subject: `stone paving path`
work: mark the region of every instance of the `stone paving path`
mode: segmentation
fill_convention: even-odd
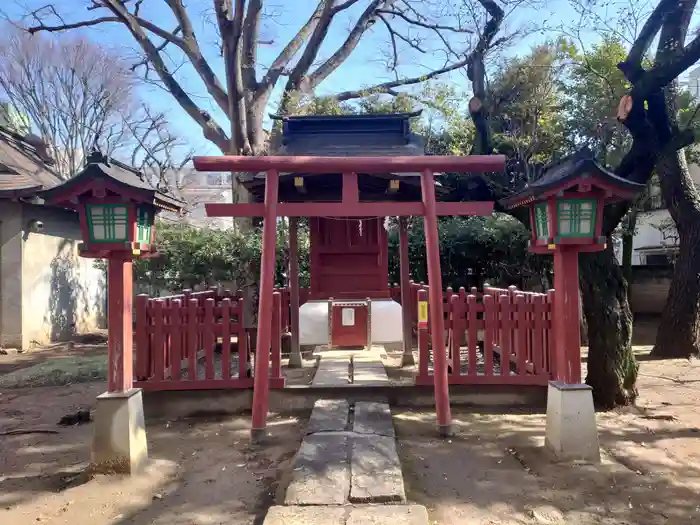
[[[324,399],[316,402],[309,421],[306,434],[293,465],[291,481],[287,489],[283,505],[272,507],[265,518],[264,525],[363,525],[392,523],[390,525],[428,525],[427,511],[423,506],[407,504],[400,462],[396,448],[395,435],[389,403],[359,402],[352,404],[345,400]],[[313,386],[346,386],[356,384],[388,384],[386,373],[379,357],[355,355],[351,367],[349,356],[322,356]]]
[[[385,369],[379,356],[379,350],[374,349],[362,352],[356,351],[348,352],[338,351],[324,352],[311,386],[336,387],[359,386],[388,386],[389,382]]]

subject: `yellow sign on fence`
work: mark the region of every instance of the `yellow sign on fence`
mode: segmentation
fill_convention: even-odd
[[[418,323],[427,323],[428,319],[428,301],[418,301]]]

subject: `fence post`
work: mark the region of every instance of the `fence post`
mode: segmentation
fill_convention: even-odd
[[[500,296],[498,302],[501,318],[501,326],[499,343],[500,349],[500,357],[501,375],[506,376],[510,375],[510,360],[512,345],[512,311],[511,294]]]
[[[428,323],[428,291],[425,289],[419,289],[417,293],[416,310],[419,352],[419,372],[418,377],[423,379],[425,385],[429,380],[429,363],[430,357]]]
[[[473,294],[471,294],[466,297],[467,323],[467,337],[468,359],[468,375],[473,376],[477,375],[477,348],[478,332],[477,305],[477,297]]]
[[[136,347],[135,351],[136,371],[136,380],[146,380],[150,375],[151,350],[150,345],[150,337],[149,330],[150,318],[147,311],[149,296],[146,294],[140,294],[136,297],[135,304],[135,337]]]
[[[484,307],[484,354],[485,368],[484,375],[489,376],[493,375],[493,350],[494,340],[498,325],[498,315],[496,311],[496,304],[493,295],[484,295],[483,299]]]
[[[516,370],[519,375],[523,375],[527,373],[527,338],[528,334],[527,311],[527,307],[526,296],[521,293],[517,293],[514,298],[514,305],[515,339],[514,344],[517,366]]]
[[[549,363],[547,362],[544,344],[544,335],[546,330],[543,317],[546,311],[546,299],[544,295],[538,295],[533,298],[533,327],[532,346],[533,362],[535,366],[535,373],[539,374],[544,372],[549,374]]]
[[[454,293],[450,298],[450,308],[452,320],[451,323],[451,336],[450,340],[451,346],[451,375],[456,376],[461,375],[461,343],[464,331],[464,305],[460,296]]]
[[[231,375],[231,300],[228,296],[221,300],[221,333],[222,341],[221,364],[221,375],[222,379],[230,379]],[[230,292],[226,294],[230,296]]]
[[[239,366],[238,375],[239,379],[249,378],[253,376],[250,364],[250,353],[249,336],[247,328],[248,320],[247,322],[248,311],[246,305],[246,298],[242,289],[237,292],[238,318],[239,329],[238,336],[238,344]]]
[[[276,290],[273,294],[272,308],[273,306],[271,333],[272,333],[271,342],[271,358],[270,383],[276,385],[282,379],[281,370],[281,347],[282,325],[282,296],[280,292]]]
[[[163,310],[164,304],[162,300],[158,299],[153,302],[154,331],[153,340],[154,374],[156,380],[162,381],[164,378],[164,359],[165,355],[164,326],[164,314]]]
[[[555,342],[554,335],[554,308],[556,291],[553,289],[547,290],[547,301],[548,305],[546,315],[548,322],[548,329],[546,333],[546,349],[547,355],[550,365],[550,370],[553,380],[565,381],[565,375],[560,373],[559,367],[564,367],[564,363],[560,364],[557,359],[556,350],[554,347]]]
[[[188,372],[188,380],[192,381],[197,380],[198,372],[199,330],[198,313],[198,300],[194,298],[188,299],[187,326],[187,344]]]
[[[206,379],[215,379],[214,358],[215,336],[215,323],[214,314],[215,298],[209,297],[204,300],[204,314],[202,330],[203,334],[203,344],[205,360],[205,375]]]
[[[180,299],[175,299],[170,302],[170,312],[169,316],[170,324],[170,365],[171,373],[170,378],[174,380],[181,380],[182,340],[182,303]]]

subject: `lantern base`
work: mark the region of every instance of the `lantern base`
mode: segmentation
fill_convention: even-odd
[[[142,393],[142,389],[132,389],[126,392],[106,392],[97,397],[97,402],[94,425],[95,425],[90,468],[93,472],[121,474],[134,474],[141,470],[148,458],[148,454]]]
[[[559,460],[570,461],[578,460],[597,464],[601,461],[593,400],[591,387],[584,384],[568,384],[558,381],[551,381],[548,388],[546,431],[545,445]]]

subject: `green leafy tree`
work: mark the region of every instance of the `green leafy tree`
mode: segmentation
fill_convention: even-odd
[[[700,58],[700,40],[697,36],[686,45],[685,38],[696,0],[660,0],[635,37],[624,59],[617,66],[629,82],[630,88],[615,114],[631,135],[632,144],[615,169],[615,173],[622,178],[644,184],[648,182],[659,159],[691,143],[694,137],[681,131],[669,117],[663,90],[674,83],[675,79]],[[632,318],[627,295],[627,284],[609,243],[607,249],[598,253],[581,255],[580,262],[582,300],[588,328],[589,352],[587,383],[592,386],[594,398],[599,406],[608,407],[632,402],[637,394],[636,387],[637,367],[631,347]],[[488,154],[494,151],[492,116],[488,111],[491,94],[488,89],[482,53],[470,68],[469,75],[475,95],[469,104],[469,112],[475,126],[475,140],[472,153]],[[602,232],[609,237],[628,211],[629,203],[625,203],[605,209]],[[591,15],[598,12],[589,3],[582,5],[581,24],[590,28]],[[646,57],[658,34],[658,44],[653,64],[647,65]],[[518,182],[512,173],[506,183]],[[498,9],[495,18],[504,11]]]

